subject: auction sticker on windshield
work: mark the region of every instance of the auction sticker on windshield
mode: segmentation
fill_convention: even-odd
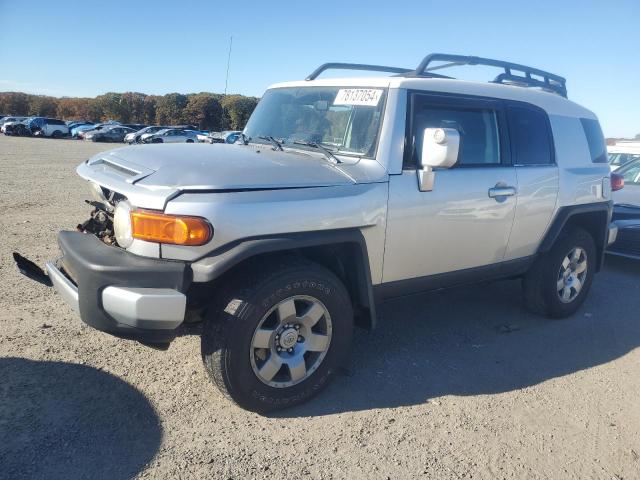
[[[384,90],[378,89],[340,89],[337,94],[333,103],[335,105],[350,105],[373,106],[377,106]]]

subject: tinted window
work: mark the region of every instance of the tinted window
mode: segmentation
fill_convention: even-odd
[[[605,141],[601,128],[597,120],[580,118],[587,140],[591,156],[592,163],[607,163],[608,159]]]
[[[513,163],[517,165],[543,165],[554,163],[552,140],[550,137],[546,114],[539,110],[531,108],[519,107],[509,107],[508,111],[509,129],[512,147]]]
[[[489,108],[474,107],[442,106],[430,105],[427,99],[418,95],[415,100],[414,105],[412,138],[415,146],[414,151],[413,165],[416,164],[417,157],[422,147],[423,133],[425,128],[456,128],[460,134],[460,148],[458,165],[495,165],[500,163],[500,155],[497,116],[495,111]]]

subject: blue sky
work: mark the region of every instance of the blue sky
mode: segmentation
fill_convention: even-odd
[[[0,0],[0,91],[15,90],[59,96],[93,96],[109,91],[138,91],[151,94],[174,92],[224,91],[229,36],[234,35],[228,92],[259,96],[270,83],[303,78],[319,64],[330,60],[415,67],[427,52],[444,52],[493,57],[533,66],[566,76],[570,98],[598,113],[606,136],[632,136],[640,132],[640,0],[470,1],[397,0],[356,2],[326,0],[318,1],[288,1],[198,2],[187,0],[72,2]],[[467,71],[455,73],[475,79],[480,73]]]

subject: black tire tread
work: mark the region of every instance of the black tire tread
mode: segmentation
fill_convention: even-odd
[[[334,278],[336,283],[341,284],[340,280],[329,270],[298,255],[291,254],[266,258],[252,262],[240,268],[217,294],[209,307],[205,317],[204,327],[202,335],[202,359],[206,370],[210,378],[224,396],[233,403],[242,408],[254,409],[238,401],[239,396],[232,384],[228,382],[225,374],[228,359],[225,353],[225,347],[228,335],[232,332],[231,323],[237,318],[225,312],[224,308],[233,299],[244,299],[252,297],[253,293],[262,285],[268,282],[275,281],[278,277],[298,272],[308,273],[311,269]],[[265,407],[262,412],[269,411]]]

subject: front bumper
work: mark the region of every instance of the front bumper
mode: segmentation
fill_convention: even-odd
[[[183,322],[186,309],[186,292],[191,282],[191,269],[183,262],[146,258],[129,253],[116,247],[107,246],[95,236],[78,232],[62,231],[57,237],[63,255],[59,262],[60,267],[50,262],[46,264],[46,270],[55,288],[67,303],[79,313],[83,322],[97,329],[120,337],[134,339],[149,343],[167,343],[175,337],[177,327]]]

